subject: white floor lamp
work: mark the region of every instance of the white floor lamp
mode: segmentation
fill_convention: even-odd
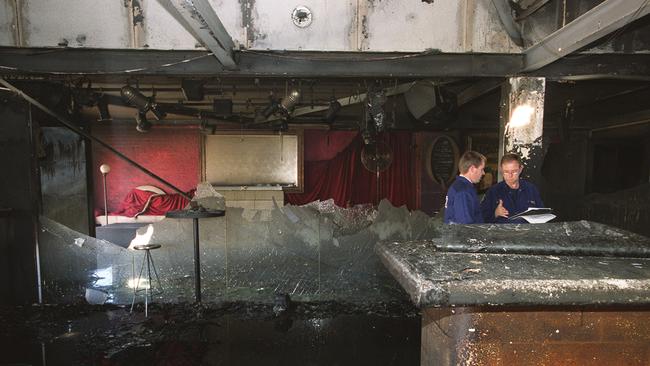
[[[111,169],[109,165],[107,164],[102,164],[99,169],[102,174],[103,178],[103,188],[104,202],[105,224],[108,225],[108,218],[107,199],[107,190],[106,177],[108,173],[109,173]]]

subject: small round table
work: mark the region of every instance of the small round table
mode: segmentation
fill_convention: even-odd
[[[195,302],[201,302],[201,286],[200,263],[199,234],[199,219],[202,218],[218,217],[226,215],[224,210],[214,210],[204,209],[194,210],[190,209],[188,210],[184,210],[170,211],[166,213],[166,218],[188,219],[192,219],[193,221],[194,258],[195,272]]]

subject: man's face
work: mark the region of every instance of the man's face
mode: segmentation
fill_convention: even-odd
[[[471,166],[470,167],[468,171],[467,177],[469,178],[472,183],[478,183],[481,179],[485,173],[484,171],[485,165],[483,161],[479,167]]]
[[[509,187],[518,186],[519,178],[523,168],[517,161],[507,161],[501,165],[501,169],[504,180]]]

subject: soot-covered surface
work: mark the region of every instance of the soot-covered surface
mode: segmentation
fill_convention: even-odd
[[[0,364],[42,365],[419,365],[420,341],[420,317],[416,309],[406,301],[363,306],[333,302],[311,303],[289,303],[286,310],[279,311],[277,306],[248,303],[230,303],[206,305],[170,304],[152,305],[149,310],[150,317],[145,318],[139,306],[132,315],[125,307],[104,305],[96,306],[81,304],[0,308]]]
[[[602,225],[581,222],[550,224],[528,225],[521,229],[514,227],[479,228],[472,225],[456,225],[443,230],[443,238],[448,237],[454,251],[446,251],[439,239],[407,242],[382,242],[375,249],[386,266],[418,307],[444,306],[503,305],[645,305],[650,304],[650,258],[634,257],[639,254],[644,256],[649,240],[637,236],[627,238],[631,233]],[[593,227],[594,231],[579,232],[586,225]],[[546,253],[549,248],[562,254],[550,255]],[[630,249],[629,257],[624,255],[625,247]],[[458,231],[455,235],[447,231]],[[612,248],[608,251],[607,241]],[[542,246],[546,239],[548,246]],[[508,241],[506,234],[512,236]]]
[[[439,229],[441,233],[440,237],[431,239],[441,251],[508,254],[567,255],[638,257],[650,257],[650,239],[646,237],[625,230],[599,223],[582,220],[583,221],[539,224],[489,224],[467,225],[445,225]]]

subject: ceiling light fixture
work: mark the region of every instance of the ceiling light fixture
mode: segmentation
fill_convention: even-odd
[[[265,119],[267,119],[277,112],[279,108],[279,103],[274,97],[272,93],[270,96],[269,94],[269,103],[261,112]]]
[[[164,118],[166,114],[160,110],[158,105],[155,102],[153,98],[149,98],[145,96],[140,92],[134,88],[128,85],[121,88],[121,95],[124,100],[128,103],[138,108],[140,112],[146,114],[149,110],[153,113],[157,120],[160,120]]]
[[[333,123],[342,107],[342,106],[335,97],[332,97],[329,103],[329,106],[326,112],[324,120],[329,124]]]
[[[297,90],[295,89],[291,91],[291,93],[285,98],[283,98],[280,104],[280,108],[285,117],[289,117],[290,114],[295,106],[300,101],[301,93]]]
[[[138,132],[145,133],[149,131],[153,125],[147,120],[146,113],[147,112],[139,111],[135,118],[136,122],[136,129]]]
[[[97,98],[97,103],[98,113],[99,115],[97,120],[100,122],[107,122],[112,120],[108,107],[108,96],[105,94],[103,94]]]
[[[535,108],[527,104],[519,105],[513,110],[508,126],[511,128],[517,128],[525,126],[531,123],[533,115],[535,111]]]

